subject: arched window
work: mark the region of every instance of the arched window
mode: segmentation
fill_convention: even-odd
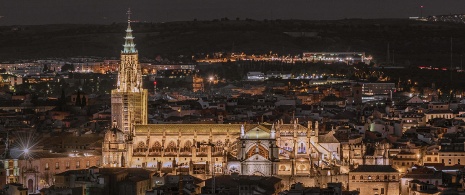
[[[136,150],[138,152],[143,152],[147,149],[145,149],[145,143],[143,141],[139,141],[141,142],[138,142]]]
[[[137,148],[145,148],[145,143],[143,141],[139,141],[141,142],[138,142],[138,144]]]
[[[258,145],[258,154],[267,159],[268,159],[269,155],[269,151],[264,147],[262,145]],[[257,153],[257,146],[253,146],[255,147],[251,147],[247,153],[247,158],[249,158]]]
[[[174,141],[170,141],[165,151],[170,152],[176,152],[176,143]]]
[[[184,143],[184,147],[182,148],[183,152],[190,152],[191,150],[192,144],[190,140],[188,140]]]
[[[218,140],[215,144],[214,151],[212,152],[222,152],[224,148],[224,145],[222,141],[220,140]]]
[[[152,146],[152,150],[155,151],[160,152],[162,150],[162,146],[161,146],[160,142],[156,141]]]
[[[298,147],[298,153],[301,154],[307,153],[306,152],[306,148],[304,143],[302,142],[301,142]]]

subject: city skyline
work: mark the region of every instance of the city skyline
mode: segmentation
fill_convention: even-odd
[[[291,3],[278,0],[266,1],[235,1],[227,0],[221,1],[207,0],[202,2],[198,1],[177,0],[173,1],[152,1],[142,0],[135,2],[113,1],[104,0],[99,2],[89,0],[77,1],[64,1],[46,0],[38,2],[28,2],[24,0],[17,1],[5,1],[0,4],[0,25],[36,25],[40,24],[79,23],[106,24],[125,21],[122,14],[129,6],[134,12],[134,20],[146,22],[190,21],[195,19],[202,20],[209,20],[227,17],[231,19],[239,18],[243,19],[248,18],[260,20],[265,19],[293,19],[316,20],[331,20],[349,18],[406,18],[414,16],[421,16],[455,14],[461,14],[464,3],[456,0],[435,1],[431,0],[417,1],[402,1],[398,0],[386,2],[370,1],[366,0],[354,2],[335,0],[330,2],[322,1],[310,1],[298,0]],[[423,12],[419,9],[423,5]]]

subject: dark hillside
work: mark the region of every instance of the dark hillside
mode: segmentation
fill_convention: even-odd
[[[448,23],[420,22],[416,21],[395,19],[377,20],[362,20],[354,19],[331,21],[311,21],[289,20],[258,21],[250,20],[229,20],[225,18],[221,20],[160,23],[159,24],[145,23],[132,24],[136,39],[135,41],[142,57],[153,58],[157,55],[167,56],[188,55],[193,55],[197,53],[224,52],[242,52],[260,54],[272,52],[282,55],[293,54],[299,54],[304,51],[364,51],[371,55],[380,63],[387,63],[387,45],[390,44],[390,62],[394,61],[395,65],[425,65],[450,67],[450,39],[453,38],[454,66],[460,66],[460,55],[465,53],[465,25]],[[4,61],[16,59],[33,59],[49,57],[92,56],[109,57],[118,57],[123,43],[125,24],[99,25],[75,25],[66,24],[60,25],[0,27],[0,61]]]

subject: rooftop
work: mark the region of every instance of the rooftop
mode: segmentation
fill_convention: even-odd
[[[391,167],[393,166],[388,165],[360,165],[355,169],[350,172],[399,172],[395,169]]]

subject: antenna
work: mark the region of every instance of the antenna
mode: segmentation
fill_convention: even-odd
[[[130,17],[132,13],[130,8],[128,8],[128,10],[126,14],[128,15],[128,22],[130,22]]]

